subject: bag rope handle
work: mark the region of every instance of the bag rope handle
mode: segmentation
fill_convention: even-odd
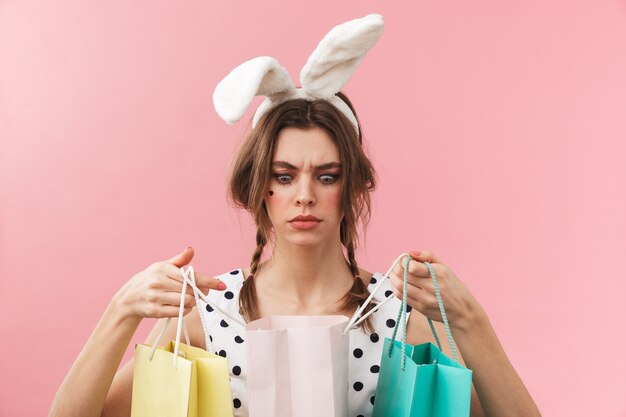
[[[183,287],[181,293],[179,310],[174,352],[173,363],[174,368],[177,369],[177,361],[181,334],[181,330],[184,330],[185,341],[187,345],[190,345],[188,330],[184,318],[184,305],[186,290],[188,284],[187,279],[183,279]],[[155,353],[157,346],[165,331],[172,319],[172,317],[168,317],[164,324],[151,349],[149,359],[151,362]],[[185,271],[181,268],[184,277],[186,277]]]
[[[390,274],[395,266],[406,256],[407,257],[406,266],[404,269],[403,298],[401,306],[397,318],[392,339],[394,340],[400,323],[400,319],[404,317],[403,338],[403,357],[406,356],[405,348],[406,342],[406,300],[407,296],[406,291],[408,283],[408,265],[411,259],[410,255],[406,251],[397,257],[388,270],[383,276],[378,283],[367,299],[353,315],[343,332],[343,335],[349,330],[354,328],[365,319],[379,309],[392,298],[396,296],[392,294],[374,307],[367,313],[359,318],[359,316],[371,301],[378,290],[382,285],[384,279],[388,279]],[[436,297],[443,321],[447,337],[450,344],[454,360],[458,362],[458,353],[452,336],[436,276],[434,270],[429,262],[423,262],[429,270],[434,287]],[[431,319],[427,318],[432,333],[435,339],[437,346],[441,351],[441,343]],[[394,345],[392,343],[388,354],[390,355]],[[404,368],[404,358],[403,360],[403,370]]]
[[[187,283],[192,288],[194,295],[195,301],[197,307],[199,304],[200,296],[203,295],[197,287],[195,277],[195,271],[192,265],[188,265],[186,273],[182,267],[181,270],[183,277]],[[199,311],[199,315],[204,335],[205,341],[205,347],[208,352],[215,353],[215,351],[211,342],[209,334],[207,325],[203,314]]]
[[[220,309],[208,302],[207,297],[198,289],[195,278],[195,271],[192,265],[189,265],[186,271],[183,267],[180,268],[183,278],[183,288],[181,292],[181,301],[179,311],[179,320],[178,322],[174,356],[174,364],[175,368],[178,354],[178,347],[180,343],[181,326],[184,333],[186,345],[190,345],[190,341],[187,327],[183,316],[184,308],[184,295],[186,292],[186,287],[189,286],[192,288],[197,307],[199,304],[199,300],[201,299],[218,311],[234,321],[241,324],[239,321]],[[206,321],[201,312],[199,314],[205,339],[206,350],[210,352],[214,353],[214,349],[211,342]],[[169,317],[164,324],[152,347],[149,358],[151,362],[157,346],[170,322],[173,317]]]
[[[195,281],[191,282],[189,278],[185,277],[185,279],[188,283],[194,290],[194,294],[198,293],[197,294],[198,298],[200,299],[212,308],[228,319],[244,328],[245,328],[246,324],[240,320],[218,307],[217,305],[210,301],[207,296],[202,293],[196,286]]]
[[[391,339],[394,341],[399,327],[401,318],[403,323],[402,334],[402,350],[401,369],[405,370],[406,354],[406,328],[407,324],[406,315],[406,306],[408,279],[408,266],[411,259],[410,256],[406,262],[404,270],[403,289],[403,298]],[[439,288],[436,276],[430,262],[423,262],[429,270],[434,287],[436,297],[443,321],[448,341],[451,348],[454,360],[458,363],[458,354],[455,343],[452,336]],[[427,317],[428,323],[440,351],[443,349],[431,319]],[[390,357],[394,346],[394,342],[389,346],[388,355]]]
[[[372,314],[382,307],[387,302],[396,296],[392,294],[385,299],[379,303],[366,314],[359,318],[359,316],[371,301],[378,290],[382,286],[384,279],[388,279],[391,272],[398,262],[405,256],[409,256],[409,254],[405,252],[400,255],[396,259],[391,265],[387,272],[383,276],[363,304],[357,309],[348,323],[342,334],[345,334],[349,330],[355,328],[359,324],[365,319]]]

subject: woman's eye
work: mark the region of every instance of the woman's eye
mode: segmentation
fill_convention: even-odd
[[[274,178],[280,183],[282,184],[286,184],[290,182],[291,178],[291,175],[285,174],[273,174]]]
[[[293,180],[293,176],[291,174],[279,173],[272,174],[272,175],[280,185],[286,185],[290,184]],[[339,178],[339,174],[323,174],[318,177],[320,182],[324,185],[329,185],[335,183]]]
[[[319,177],[321,182],[324,184],[331,184],[335,182],[336,182],[339,177],[339,175],[333,174],[324,174]]]

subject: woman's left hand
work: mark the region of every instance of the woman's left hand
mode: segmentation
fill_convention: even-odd
[[[430,272],[424,262],[429,262],[437,279],[439,289],[449,323],[452,328],[468,328],[482,309],[474,297],[451,269],[440,261],[431,251],[423,250],[409,252],[411,256],[408,269],[407,304],[421,312],[425,316],[433,320],[441,322],[443,321],[438,304]],[[403,291],[404,267],[406,263],[406,255],[396,265],[391,272],[390,277],[394,292],[397,298],[402,299]]]

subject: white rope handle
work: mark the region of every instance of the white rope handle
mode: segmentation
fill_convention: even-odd
[[[207,296],[205,296],[189,278],[185,277],[185,279],[188,283],[194,290],[194,295],[197,291],[197,296],[208,305],[233,322],[240,325],[243,328],[245,328],[246,324],[237,318],[231,315],[227,312],[218,307],[217,305],[212,302],[210,302]]]
[[[174,362],[176,362],[176,358],[178,351],[178,346],[180,338],[180,327],[182,322],[182,329],[184,332],[186,344],[190,345],[188,330],[183,316],[181,319],[180,311],[184,311],[184,295],[186,291],[186,286],[190,286],[193,291],[197,307],[199,304],[199,300],[201,300],[218,312],[243,328],[247,325],[209,301],[207,296],[202,293],[198,288],[195,279],[195,271],[192,265],[189,265],[186,272],[184,268],[180,268],[183,276],[183,290],[181,293],[181,307],[179,310],[179,327],[177,327],[177,338],[178,342],[175,346],[175,353]],[[199,312],[200,318],[204,333],[206,350],[215,354],[215,351],[211,342],[207,324],[203,314]],[[154,342],[148,359],[151,361],[158,345],[166,329],[171,321],[172,317],[168,317],[161,329],[159,334]]]
[[[187,326],[184,320],[184,304],[187,284],[187,280],[184,280],[181,295],[178,319],[177,329],[173,362],[174,368],[177,369],[177,359],[180,342],[181,330],[183,330],[186,344],[190,346],[190,340]],[[172,317],[168,317],[161,329],[155,341],[152,346],[149,356],[150,362],[153,358],[154,354],[161,339],[172,319]],[[181,268],[184,278],[186,275],[185,271]]]
[[[192,265],[189,265],[186,272],[181,267],[181,271],[184,279],[187,283],[192,288],[197,308],[199,308],[199,302],[201,297],[205,295],[197,288],[195,277],[195,271]],[[215,351],[212,345],[209,334],[207,325],[203,314],[199,311],[198,311],[204,335],[205,341],[205,347],[208,352],[215,353]]]
[[[173,363],[175,370],[177,367],[177,361],[180,342],[181,332],[184,322],[184,310],[186,290],[188,284],[186,279],[184,279],[181,293],[179,311],[177,327],[175,342]],[[188,333],[185,325],[185,334],[187,345],[189,345]],[[185,276],[184,270],[182,275]]]
[[[360,323],[365,319],[376,311],[391,299],[395,297],[393,294],[388,297],[363,316],[359,318],[359,316],[371,301],[378,290],[382,286],[384,279],[388,279],[391,272],[398,262],[405,256],[411,256],[405,252],[400,255],[397,258],[392,264],[388,270],[377,284],[373,291],[366,300],[360,307],[353,315],[343,332],[344,335],[348,330],[356,327]]]

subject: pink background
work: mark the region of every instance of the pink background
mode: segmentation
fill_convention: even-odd
[[[344,90],[355,103],[380,180],[366,243],[357,258],[366,269],[383,272],[401,250],[432,249],[469,287],[487,311],[510,358],[545,416],[626,416],[626,310],[624,306],[626,231],[626,4],[625,0],[372,2],[356,1],[293,2],[267,1],[110,2],[6,0],[0,3],[0,321],[0,416],[45,416],[55,391],[115,292],[133,275],[154,261],[167,259],[191,244],[197,251],[192,265],[203,272],[217,274],[247,264],[255,241],[247,215],[228,206],[224,187],[232,154],[248,126],[252,111],[238,125],[228,126],[213,111],[211,97],[215,84],[239,63],[259,55],[275,55],[296,80],[300,69],[322,36],[335,24],[376,11],[385,17],[386,31]],[[145,322],[134,341],[141,342],[153,322]]]

